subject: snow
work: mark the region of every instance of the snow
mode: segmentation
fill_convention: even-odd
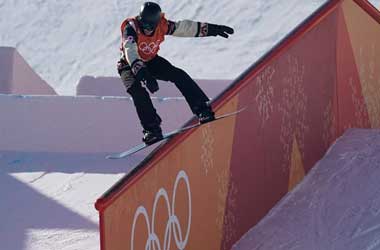
[[[233,250],[274,250],[303,249],[372,250],[380,248],[380,181],[380,130],[370,129],[351,129],[346,132],[330,149],[296,188],[285,196],[260,222],[247,233],[242,238],[233,248]]]
[[[9,1],[0,0],[0,46],[15,46],[37,72],[61,94],[70,95],[75,94],[75,88],[81,76],[85,75],[104,76],[117,76],[115,66],[119,55],[120,31],[119,27],[124,18],[136,15],[143,1],[114,0],[110,1],[94,0],[68,1],[52,0],[48,1],[40,0]],[[174,20],[189,19],[229,25],[235,28],[236,32],[230,39],[216,38],[208,38],[196,39],[168,37],[166,42],[162,46],[160,54],[168,59],[174,64],[185,69],[195,78],[203,78],[232,79],[236,77],[265,52],[321,4],[326,0],[270,0],[250,1],[246,0],[222,1],[184,0],[180,1],[159,1],[168,18]]]
[[[110,1],[94,0],[69,1],[53,0],[21,0],[16,1],[0,0],[0,46],[9,46],[16,47],[36,71],[61,94],[70,95],[75,94],[75,88],[81,76],[87,75],[102,76],[117,76],[115,67],[119,54],[120,33],[119,26],[125,17],[136,15],[142,2],[141,0],[114,0]],[[197,39],[168,37],[166,42],[162,46],[160,54],[168,59],[174,64],[187,70],[194,78],[203,79],[232,79],[236,77],[258,58],[267,51],[307,16],[327,0],[252,0],[211,0],[207,1],[199,0],[179,0],[177,1],[158,1],[171,20],[189,19],[233,26],[236,32],[230,39],[216,38],[207,38]],[[380,7],[380,0],[370,0],[375,6]]]
[[[9,250],[38,250],[61,249],[65,250],[88,249],[99,249],[98,214],[94,207],[95,200],[142,160],[154,146],[125,160],[115,161],[106,160],[105,156],[111,153],[125,150],[141,142],[140,126],[131,100],[127,97],[24,96],[20,95],[0,95],[0,112],[1,116],[0,131],[0,222],[0,249]],[[168,98],[153,98],[153,102],[164,120],[163,129],[169,131],[179,127],[189,118],[191,112],[182,98],[172,97]]]
[[[117,76],[115,67],[119,54],[118,49],[120,41],[120,24],[125,17],[136,15],[142,2],[141,0],[114,0],[110,1],[94,0],[69,1],[53,0],[20,0],[16,1],[0,0],[0,46],[9,46],[16,47],[21,54],[42,77],[60,94],[71,95],[75,93],[75,88],[81,76],[87,75],[102,76]],[[254,0],[211,0],[207,1],[199,0],[179,0],[175,1],[158,1],[171,20],[189,19],[233,26],[236,32],[230,39],[216,38],[207,38],[197,39],[168,37],[166,42],[162,46],[160,54],[168,59],[174,64],[187,70],[194,78],[203,79],[232,79],[236,77],[258,58],[267,51],[307,16],[327,0]],[[375,6],[380,7],[380,0],[370,0]]]
[[[104,190],[105,187],[109,187],[127,171],[128,167],[119,162],[117,167],[115,162],[111,164],[101,161],[101,155],[95,156],[82,156],[82,161],[68,161],[53,154],[54,161],[44,159],[50,156],[45,154],[41,156],[31,155],[29,159],[14,161],[5,168],[0,168],[0,181],[2,202],[0,204],[1,216],[0,237],[2,244],[1,249],[13,250],[32,249],[71,249],[99,249],[98,214],[94,207],[94,202]],[[2,167],[12,155],[2,153]],[[66,157],[74,158],[71,154]]]
[[[30,154],[0,151],[0,234],[1,250],[73,250],[84,249],[95,250],[99,249],[98,217],[93,203],[99,196],[129,170],[133,164],[128,165],[122,162],[110,163],[101,160],[102,155],[81,154],[76,156],[53,153],[48,154],[35,152]],[[83,75],[106,76],[116,76],[115,64],[118,57],[119,35],[119,25],[125,17],[136,14],[142,1],[132,0],[114,0],[110,1],[94,0],[68,1],[56,0],[0,0],[0,46],[14,46],[32,67],[61,94],[72,95],[79,80]],[[174,64],[185,69],[195,78],[234,78],[272,47],[308,15],[320,6],[326,0],[236,0],[232,1],[226,0],[179,0],[175,1],[159,1],[169,18],[175,20],[183,18],[229,25],[235,28],[236,33],[229,39],[218,38],[184,39],[168,37],[160,53]],[[379,8],[380,0],[372,1]],[[51,121],[42,119],[41,123]]]

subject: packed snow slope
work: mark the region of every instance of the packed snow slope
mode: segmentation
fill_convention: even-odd
[[[36,71],[61,94],[74,94],[76,86],[81,76],[85,75],[104,76],[116,76],[115,64],[118,58],[118,52],[120,32],[119,25],[126,17],[136,15],[143,0],[116,0],[108,1],[96,0],[64,1],[54,0],[50,1],[36,0],[11,1],[0,0],[0,46],[7,46],[16,47]],[[236,77],[258,58],[282,38],[308,15],[326,0],[254,0],[210,0],[206,1],[198,0],[180,0],[176,1],[157,1],[171,20],[189,19],[229,25],[235,28],[236,33],[228,40],[221,38],[184,39],[168,37],[166,42],[162,46],[160,54],[168,59],[174,64],[187,70],[194,78],[213,79],[232,79]],[[376,6],[380,6],[380,0],[371,0]]]
[[[364,250],[380,249],[380,181],[380,130],[351,129],[347,131],[330,149],[327,153],[310,172],[303,182],[279,202],[261,222],[251,230],[234,246],[233,250],[298,250],[305,249]]]

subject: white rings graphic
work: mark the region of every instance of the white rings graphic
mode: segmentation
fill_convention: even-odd
[[[191,202],[191,193],[189,179],[185,171],[180,171],[177,176],[174,187],[172,201],[170,205],[170,203],[168,195],[165,189],[161,188],[157,193],[154,201],[152,215],[152,221],[149,220],[149,216],[147,211],[144,206],[139,206],[136,211],[133,222],[131,236],[131,250],[134,250],[134,243],[136,222],[140,215],[144,217],[147,226],[148,234],[147,241],[145,245],[145,250],[169,250],[173,235],[176,246],[178,250],[184,250],[187,244],[189,237],[190,232],[192,211],[191,210],[192,205]],[[186,185],[188,196],[188,217],[186,231],[185,235],[183,234],[184,232],[181,227],[179,220],[175,212],[175,207],[176,195],[178,184],[182,179]],[[155,223],[157,203],[162,197],[165,202],[167,208],[168,216],[168,220],[166,225],[164,237],[163,247],[160,240],[155,232]]]
[[[139,44],[139,48],[143,53],[148,55],[156,53],[158,51],[159,43],[160,45],[160,40],[155,41],[157,42],[152,42],[148,44],[145,42],[143,42]]]

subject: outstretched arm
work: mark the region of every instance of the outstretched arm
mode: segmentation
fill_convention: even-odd
[[[172,21],[168,21],[168,35],[171,35],[179,37],[194,37],[217,36],[221,36],[225,38],[230,37],[228,36],[234,33],[233,28],[226,26],[207,23],[197,22],[189,20],[183,20],[175,22]]]

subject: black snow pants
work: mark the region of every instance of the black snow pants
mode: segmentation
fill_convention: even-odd
[[[191,109],[194,114],[197,114],[205,108],[209,99],[192,78],[184,71],[174,66],[165,59],[157,55],[155,58],[147,62],[146,63],[147,68],[150,73],[155,79],[160,80],[173,82],[185,98]],[[142,126],[144,129],[149,130],[160,125],[161,119],[157,113],[151,101],[150,96],[145,87],[142,86],[141,82],[136,81],[129,67],[123,70],[124,71],[119,72],[127,91],[131,96],[134,102],[135,107]]]

